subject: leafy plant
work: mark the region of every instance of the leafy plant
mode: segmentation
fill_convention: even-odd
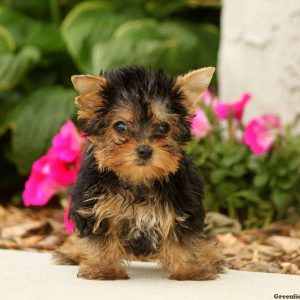
[[[276,116],[266,115],[253,119],[246,126],[242,118],[243,113],[250,96],[246,93],[240,100],[232,104],[225,104],[210,94],[206,93],[195,118],[192,122],[194,135],[197,139],[190,143],[187,148],[194,161],[199,172],[205,182],[205,204],[207,209],[218,211],[227,214],[233,218],[238,218],[247,227],[268,225],[271,221],[284,218],[292,220],[299,217],[300,213],[300,135],[292,135],[292,127],[288,126],[284,129]]]
[[[149,16],[140,17],[146,13],[141,10],[131,13],[126,12],[121,13],[116,11],[116,7],[112,3],[98,2],[84,2],[71,11],[62,24],[62,33],[67,46],[76,64],[81,71],[96,74],[103,69],[107,69],[129,64],[162,67],[171,74],[179,74],[203,64],[212,64],[216,62],[216,57],[218,41],[218,30],[213,25],[190,23],[184,20],[171,19],[167,18],[161,21]]]
[[[70,76],[77,73],[86,73],[97,74],[103,69],[116,67],[126,64],[140,64],[152,67],[162,67],[172,74],[177,74],[206,65],[215,65],[218,45],[218,28],[219,6],[218,2],[178,0],[166,1],[153,0],[117,1],[91,1],[69,0],[64,1],[50,0],[46,1],[30,0],[1,0],[0,5],[0,146],[1,166],[0,181],[1,199],[8,199],[21,190],[24,178],[28,173],[33,162],[44,153],[50,145],[52,136],[68,118],[74,118],[74,100],[75,94],[71,88]],[[205,16],[200,22],[198,16]]]

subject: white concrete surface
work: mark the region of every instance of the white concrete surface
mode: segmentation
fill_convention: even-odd
[[[0,250],[0,300],[7,300],[77,300],[113,300],[117,299],[128,300],[178,300],[208,300],[212,299],[245,300],[249,299],[262,300],[274,299],[274,294],[300,294],[300,276],[233,271],[229,271],[221,276],[218,280],[202,282],[190,281],[182,282],[169,280],[161,275],[153,263],[133,263],[129,269],[130,280],[122,281],[89,281],[76,278],[78,266],[58,266],[50,263],[50,254],[12,251],[14,250]]]
[[[247,91],[253,94],[253,102],[247,108],[247,118],[271,112],[279,114],[286,121],[291,121],[300,110],[300,0],[223,0],[223,6],[221,22],[221,42],[219,52],[218,72],[219,78],[220,98],[229,101],[233,101],[239,98],[243,91]]]

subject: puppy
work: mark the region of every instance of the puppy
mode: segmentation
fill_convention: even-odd
[[[184,150],[184,145],[191,139],[190,128],[190,118],[194,115],[195,103],[201,94],[208,86],[214,72],[212,67],[200,69],[178,77],[167,76],[162,70],[150,71],[140,67],[124,67],[116,70],[103,72],[100,76],[78,75],[72,77],[72,82],[79,95],[76,99],[80,126],[89,141],[85,150],[85,157],[72,193],[72,201],[70,217],[75,223],[76,231],[55,254],[56,262],[62,264],[78,263],[80,265],[78,277],[89,279],[127,279],[126,262],[134,257],[143,260],[150,257],[158,261],[163,271],[169,273],[170,279],[183,280],[214,280],[223,269],[223,261],[214,245],[207,241],[203,233],[204,221],[204,211],[202,203],[203,193],[202,184]]]

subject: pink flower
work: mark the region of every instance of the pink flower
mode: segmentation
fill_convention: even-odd
[[[40,206],[47,204],[50,199],[62,189],[50,175],[51,169],[51,165],[52,157],[48,153],[39,159],[33,164],[31,174],[25,185],[25,189],[23,193],[23,199],[25,206],[35,205]]]
[[[64,226],[66,231],[71,234],[72,233],[73,233],[75,229],[75,225],[73,220],[69,218],[69,213],[72,200],[71,197],[68,197],[67,201],[67,205],[64,214]]]
[[[212,129],[212,127],[207,117],[204,112],[204,111],[199,108],[197,108],[196,111],[196,115],[191,120],[191,131],[194,136],[199,140],[202,139],[208,135]]]
[[[276,116],[272,115],[265,115],[251,120],[246,127],[244,134],[244,141],[246,145],[248,145],[252,152],[259,156],[264,154],[270,149],[274,142],[278,134],[281,132],[282,126],[280,119]]]
[[[25,185],[25,188],[23,194],[23,199],[25,206],[35,205],[40,206],[46,205],[54,195],[65,192],[68,186],[74,183],[79,169],[82,154],[81,149],[82,145],[85,141],[85,139],[81,137],[73,123],[69,119],[61,128],[60,132],[53,138],[52,146],[47,153],[35,162],[34,162],[30,176]]]
[[[205,104],[206,105],[212,107],[214,109],[215,109],[219,101],[219,100],[216,95],[215,95],[211,92],[208,90],[207,90],[202,93],[201,98]]]
[[[244,93],[241,98],[237,101],[233,103],[222,102],[217,104],[215,111],[216,114],[219,119],[227,119],[230,117],[238,121],[241,121],[244,111],[245,107],[249,100],[250,100],[251,96],[249,93]]]
[[[50,175],[54,180],[57,184],[61,185],[66,186],[73,184],[75,182],[80,165],[81,159],[81,152],[74,160],[73,162],[66,162],[56,157],[52,160],[50,164],[51,170],[50,169],[51,174]]]
[[[68,120],[61,128],[59,134],[58,134],[53,138],[52,145],[52,149],[55,153],[58,158],[65,162],[73,162],[80,155],[81,151],[82,138],[81,137],[75,126],[72,122],[73,121]]]

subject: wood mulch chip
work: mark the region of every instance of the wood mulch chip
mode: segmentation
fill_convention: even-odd
[[[61,209],[45,208],[19,208],[11,206],[7,207],[0,206],[0,248],[5,249],[31,250],[40,251],[50,251],[55,249],[64,242],[67,236],[67,234],[64,229],[63,220],[63,212]]]

